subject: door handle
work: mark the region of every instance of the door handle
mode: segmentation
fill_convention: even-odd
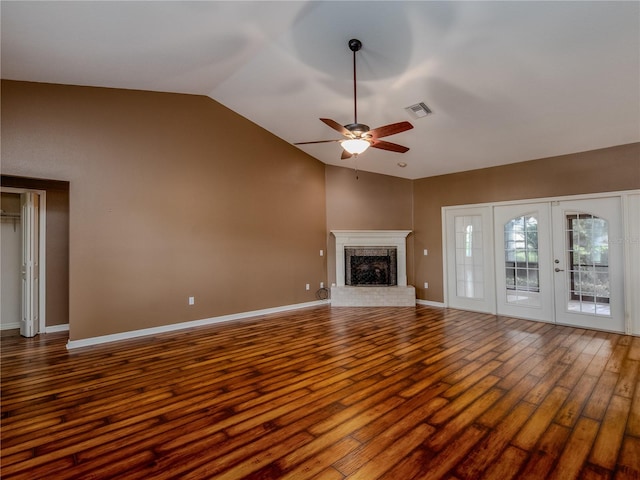
[[[561,269],[557,267],[553,270],[556,272],[561,272],[565,270],[563,269]]]

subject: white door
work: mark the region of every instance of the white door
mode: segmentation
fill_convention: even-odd
[[[22,291],[20,332],[22,336],[31,337],[36,336],[39,320],[39,248],[38,244],[39,234],[39,224],[38,195],[32,192],[21,193],[22,237]]]
[[[558,323],[619,332],[624,332],[624,298],[623,243],[620,198],[603,198],[597,199],[554,202],[552,206],[555,303],[555,318]]]
[[[541,203],[498,206],[494,208],[494,224],[496,279],[496,292],[497,314],[544,321],[552,321],[554,317],[553,263],[551,257],[551,242],[550,209],[549,202]]]
[[[490,207],[473,207],[471,208],[447,209],[445,215],[445,244],[450,246],[447,250],[447,304],[453,308],[457,308],[488,313],[495,313],[495,296],[493,270],[493,234]]]

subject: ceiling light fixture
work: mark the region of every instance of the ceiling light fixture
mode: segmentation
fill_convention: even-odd
[[[362,139],[351,139],[347,140],[342,140],[341,145],[345,151],[352,155],[357,155],[362,153],[368,149],[370,145],[371,145],[369,141]]]

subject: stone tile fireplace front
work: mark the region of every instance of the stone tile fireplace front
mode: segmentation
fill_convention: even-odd
[[[397,250],[395,246],[384,247],[378,246],[376,247],[345,247],[345,285],[352,286],[393,286],[397,285]]]

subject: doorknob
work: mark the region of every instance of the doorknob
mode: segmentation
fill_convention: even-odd
[[[553,270],[556,272],[560,272],[564,271],[564,270],[557,267]]]

